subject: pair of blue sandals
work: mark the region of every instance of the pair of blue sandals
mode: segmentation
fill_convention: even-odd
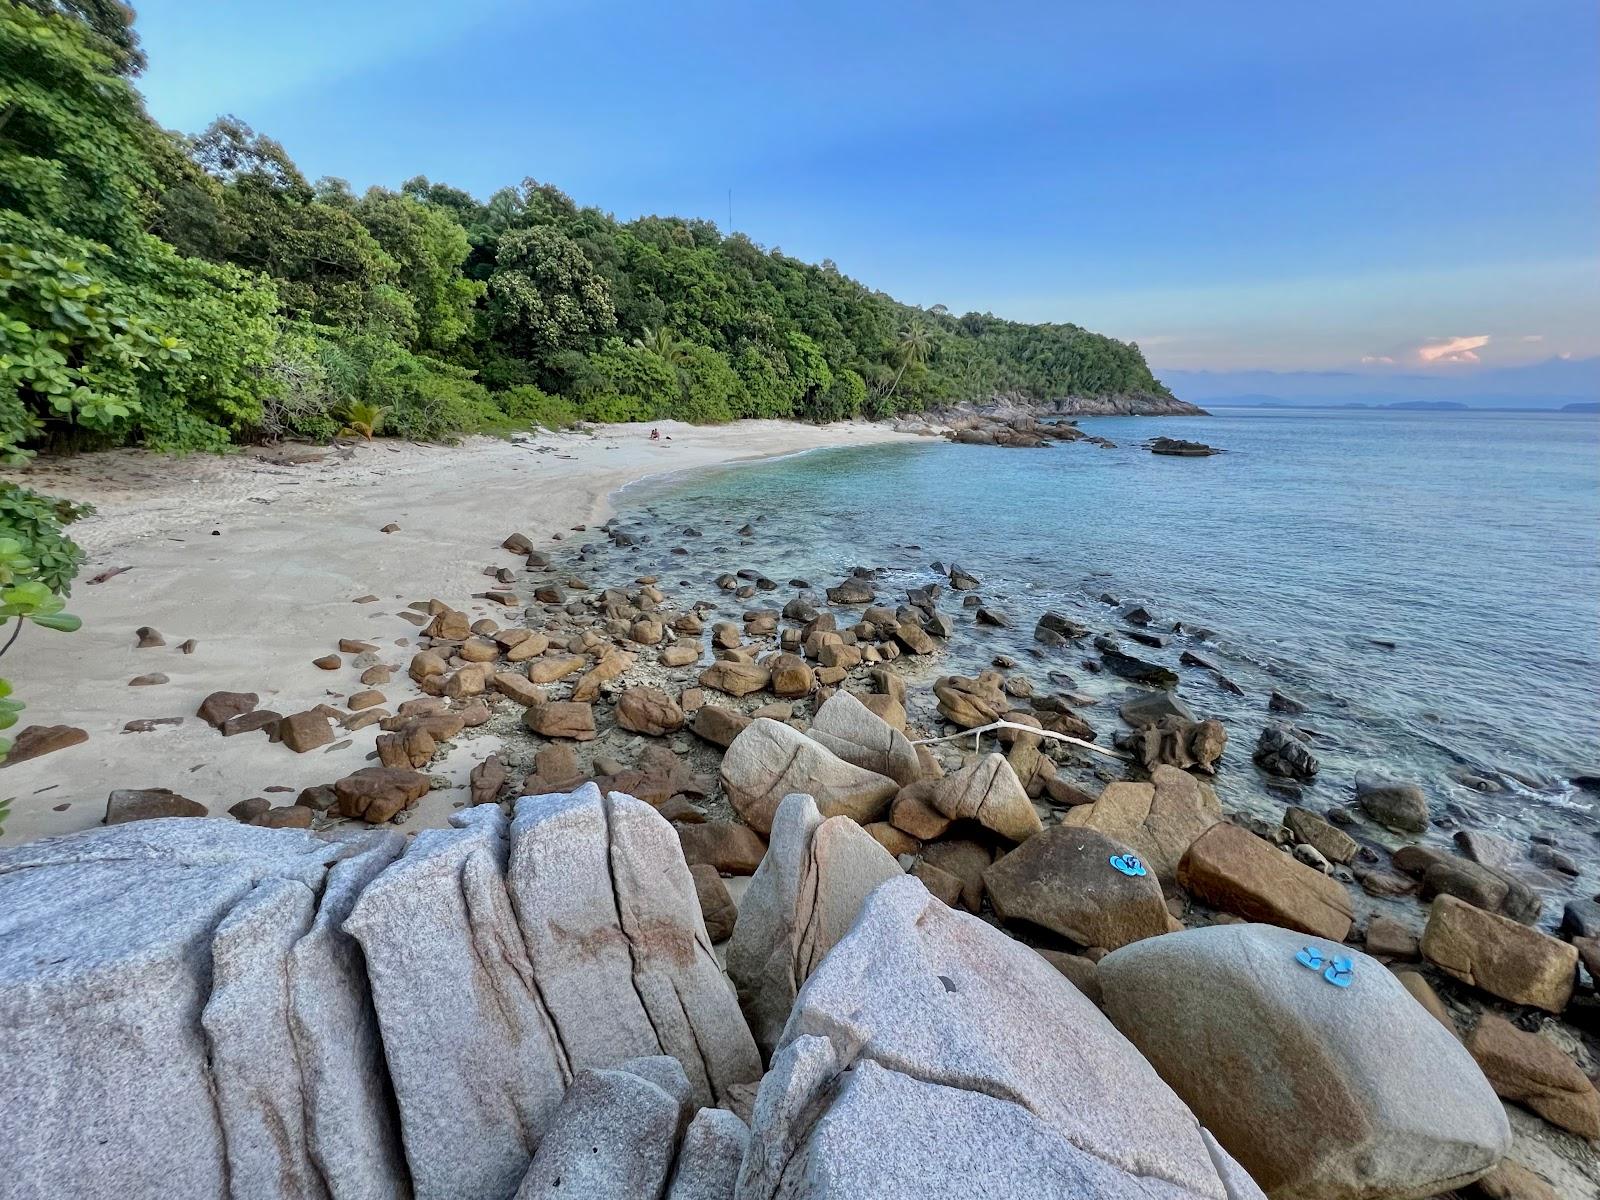
[[[1349,988],[1353,981],[1353,960],[1345,956],[1329,956],[1315,946],[1305,946],[1295,954],[1295,960],[1305,968],[1321,973],[1326,982],[1340,988]],[[1110,866],[1121,874],[1131,877],[1142,877],[1148,875],[1148,869],[1135,854],[1111,855],[1108,861]]]

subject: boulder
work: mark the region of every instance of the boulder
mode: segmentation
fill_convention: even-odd
[[[83,729],[65,725],[44,726],[32,725],[21,730],[13,740],[10,750],[5,753],[2,765],[10,766],[86,742],[89,734]]]
[[[631,687],[623,693],[615,708],[615,717],[618,725],[626,730],[654,737],[661,737],[682,729],[687,719],[677,702],[660,689],[652,687]]]
[[[616,792],[604,796],[591,783],[566,796],[523,797],[516,803],[507,885],[531,965],[529,979],[558,1030],[571,1069],[608,1067],[633,1056],[670,1054],[683,1064],[697,1106],[726,1104],[732,1087],[759,1079],[761,1062],[731,985],[721,970],[701,916],[695,885],[673,827],[647,804]]]
[[[933,684],[940,716],[963,728],[977,728],[1000,720],[1010,708],[1010,701],[1003,691],[1001,676],[995,672],[985,672],[976,678],[954,676],[942,677]]]
[[[214,728],[220,730],[229,719],[254,710],[260,701],[256,693],[246,693],[219,691],[210,694],[202,701],[197,711],[199,717]]]
[[[317,708],[285,716],[278,722],[277,731],[279,740],[290,749],[299,754],[333,743],[334,735],[326,714]]]
[[[1182,856],[1201,835],[1222,820],[1221,806],[1213,789],[1182,770],[1164,765],[1152,769],[1150,782],[1118,782],[1107,785],[1093,804],[1071,806],[1061,819],[1065,825],[1095,829],[1132,848],[1164,884],[1174,883]]]
[[[915,748],[903,733],[891,726],[853,695],[841,689],[820,706],[807,735],[846,762],[889,778],[903,786],[914,782],[921,777],[922,770]]]
[[[765,718],[755,720],[732,741],[721,763],[720,777],[730,802],[748,824],[765,834],[782,799],[794,791],[812,795],[824,816],[845,815],[863,824],[881,817],[898,788],[894,780],[848,763],[786,724]]]
[[[665,1200],[734,1200],[738,1174],[749,1143],[749,1128],[737,1115],[724,1109],[701,1109],[693,1118],[682,1138],[672,1180],[667,1190]]]
[[[1429,807],[1425,795],[1417,785],[1385,779],[1370,775],[1359,775],[1356,780],[1356,799],[1363,811],[1372,819],[1385,827],[1399,832],[1420,833],[1426,830],[1430,823]]]
[[[969,1200],[971,1196],[1171,1200],[1260,1200],[1263,1195],[1096,1007],[1038,954],[971,916],[941,906],[915,878],[894,878],[872,892],[853,927],[802,989],[756,1099],[737,1194],[743,1200],[806,1196],[810,1200]]]
[[[1263,729],[1253,754],[1253,760],[1263,771],[1283,779],[1306,781],[1313,779],[1319,770],[1319,762],[1288,725],[1272,724]]]
[[[658,1056],[627,1061],[612,1069],[584,1070],[576,1073],[515,1194],[514,1200],[636,1200],[661,1196],[690,1110],[690,1085],[679,1063],[670,1057]]]
[[[1232,925],[1192,930],[1132,944],[1101,959],[1097,971],[1107,1014],[1268,1195],[1319,1198],[1424,1197],[1463,1185],[1493,1167],[1510,1148],[1510,1131],[1503,1110],[1472,1059],[1378,961],[1342,946],[1264,925]],[[1296,959],[1306,949],[1351,961],[1350,986],[1337,987]]]
[[[340,816],[365,820],[370,824],[379,824],[387,821],[411,806],[430,790],[431,783],[428,776],[411,769],[380,766],[361,769],[336,782],[333,787]]]
[[[733,696],[740,697],[762,690],[770,684],[771,674],[767,667],[757,663],[728,660],[718,660],[698,676],[701,685]]]
[[[782,1030],[799,987],[850,928],[868,894],[881,883],[902,874],[899,864],[851,818],[838,816],[825,819],[812,797],[802,794],[786,795],[776,813],[767,855],[757,869],[742,900],[739,919],[727,949],[727,968],[758,1046],[769,1055]]]
[[[994,861],[995,855],[988,844],[968,838],[957,838],[937,841],[923,847],[921,852],[922,864],[936,867],[952,876],[959,885],[958,902],[970,912],[979,913],[986,893],[985,873]]]
[[[1213,719],[1198,722],[1170,715],[1156,722],[1143,725],[1117,739],[1117,745],[1133,754],[1136,760],[1148,771],[1162,764],[1174,768],[1199,770],[1212,775],[1226,747],[1227,733],[1221,722]]]
[[[1042,823],[1015,772],[1003,756],[992,752],[933,785],[927,798],[932,807],[952,820],[974,820],[1011,841],[1022,842],[1041,830]]]
[[[816,686],[816,678],[810,665],[797,655],[785,653],[774,656],[764,664],[770,672],[770,690],[778,697],[796,698],[808,695]]]
[[[1484,1012],[1466,1044],[1496,1093],[1503,1098],[1523,1105],[1553,1124],[1587,1140],[1600,1139],[1600,1093],[1575,1062],[1552,1042],[1536,1034],[1523,1031],[1501,1017]]]
[[[1553,1187],[1541,1177],[1519,1163],[1508,1158],[1497,1167],[1479,1179],[1474,1186],[1474,1194],[1482,1200],[1563,1200]]]
[[[547,701],[532,705],[524,710],[523,722],[531,731],[545,737],[570,739],[576,741],[591,741],[597,736],[592,704],[572,701]]]
[[[207,816],[207,807],[164,788],[146,789],[120,789],[110,793],[103,822],[107,826],[158,818],[194,818]]]
[[[703,705],[695,711],[691,728],[696,735],[707,741],[726,749],[743,730],[750,724],[752,719],[749,715],[734,709],[713,705]]]
[[[1008,921],[1023,920],[1057,933],[1082,946],[1116,949],[1135,941],[1168,932],[1170,918],[1156,873],[1129,875],[1112,865],[1113,860],[1125,862],[1135,851],[1093,829],[1061,825],[1034,836],[987,868],[982,877],[997,915]]]
[[[450,1200],[463,1196],[510,1196],[526,1172],[530,1153],[559,1104],[573,1070],[561,1036],[532,983],[534,975],[505,885],[507,821],[498,805],[485,805],[453,813],[450,828],[421,830],[404,853],[362,891],[343,927],[360,943],[417,1200]],[[613,1062],[629,1056],[620,1046]]]
[[[713,943],[725,941],[731,935],[737,920],[738,910],[719,871],[709,864],[690,862],[689,868],[695,884],[696,893],[707,932]]]
[[[698,824],[677,826],[677,830],[685,860],[690,865],[705,864],[717,871],[733,875],[750,875],[758,868],[766,852],[767,843],[749,826],[726,821],[715,821]]]
[[[1506,918],[1485,911],[1452,896],[1442,895],[1434,899],[1420,945],[1423,956],[1452,977],[1512,1003],[1530,1005],[1557,1014],[1564,1010],[1575,988],[1578,953],[1573,946]]]
[[[1298,862],[1263,839],[1232,823],[1217,822],[1191,845],[1179,864],[1176,882],[1212,908],[1252,921],[1259,921],[1340,942],[1348,935],[1353,921],[1350,897],[1341,883]]]
[[[1291,805],[1286,810],[1283,823],[1299,843],[1310,845],[1332,863],[1348,864],[1355,858],[1360,848],[1354,838],[1312,811]]]
[[[940,781],[936,780],[923,780],[902,789],[894,798],[889,813],[889,821],[896,828],[921,841],[929,841],[943,836],[952,823],[952,819],[933,807],[931,798]]]

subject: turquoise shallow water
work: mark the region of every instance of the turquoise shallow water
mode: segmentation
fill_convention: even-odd
[[[1249,759],[1273,687],[1304,701],[1323,769],[1311,797],[1325,804],[1348,800],[1355,771],[1377,769],[1423,782],[1440,810],[1463,824],[1525,832],[1553,828],[1569,849],[1593,858],[1596,799],[1565,783],[1572,773],[1600,771],[1600,423],[1593,415],[1239,410],[1220,410],[1214,418],[1086,418],[1083,428],[1118,442],[1116,450],[1078,444],[1031,451],[954,445],[942,441],[822,452],[631,488],[622,498],[623,521],[654,533],[642,556],[668,575],[699,581],[707,569],[756,568],[782,583],[797,575],[825,587],[857,563],[891,568],[883,593],[892,603],[931,576],[930,561],[957,562],[984,579],[983,595],[1017,622],[1009,634],[975,630],[962,613],[948,669],[981,666],[999,649],[1014,654],[1041,683],[1051,669],[1084,690],[1116,696],[1125,685],[1081,668],[1087,645],[1028,660],[1033,622],[1050,607],[1110,632],[1123,624],[1101,593],[1150,608],[1160,629],[1177,622],[1214,631],[1204,645],[1180,636],[1164,649],[1126,648],[1174,667],[1186,646],[1217,662],[1246,692],[1231,697],[1203,672],[1184,667],[1180,693],[1193,707],[1222,717],[1232,738],[1218,788],[1238,805],[1274,807]],[[1158,434],[1204,439],[1228,453],[1199,460],[1151,456],[1139,443]],[[1456,783],[1451,770],[1493,778],[1503,790],[1486,795]],[[1117,722],[1103,706],[1086,714],[1109,735]],[[732,530],[754,520],[758,535],[742,546]],[[700,541],[678,536],[685,524],[705,530]]]

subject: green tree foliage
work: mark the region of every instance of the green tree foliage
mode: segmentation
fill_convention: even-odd
[[[545,225],[513,231],[500,239],[496,259],[497,267],[488,284],[490,322],[495,334],[511,352],[536,361],[549,359],[564,351],[588,349],[617,327],[610,292],[604,280],[572,239]]]
[[[466,231],[448,209],[421,202],[408,196],[374,187],[354,207],[354,213],[379,246],[397,265],[397,283],[412,301],[417,329],[416,348],[432,352],[449,351],[470,330],[476,305],[486,290],[483,284],[465,277],[461,270],[472,249]]]

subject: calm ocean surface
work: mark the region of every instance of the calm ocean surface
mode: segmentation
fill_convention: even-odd
[[[1246,693],[1228,695],[1203,671],[1183,667],[1180,694],[1195,710],[1220,716],[1231,736],[1217,787],[1236,806],[1280,811],[1249,760],[1273,687],[1302,701],[1323,771],[1308,798],[1320,807],[1350,799],[1355,771],[1372,769],[1417,780],[1458,824],[1515,831],[1555,830],[1570,851],[1594,858],[1597,799],[1566,784],[1570,774],[1600,771],[1600,424],[1595,415],[1234,410],[1206,418],[1085,418],[1082,428],[1118,442],[1116,450],[1078,443],[1034,451],[929,443],[828,451],[638,486],[620,497],[623,522],[653,530],[645,555],[667,578],[700,581],[705,570],[755,568],[783,584],[796,575],[827,587],[855,564],[889,567],[880,595],[896,604],[907,587],[932,580],[931,561],[957,562],[984,580],[983,596],[1014,619],[1015,631],[981,631],[947,598],[960,628],[944,671],[979,667],[999,650],[1012,654],[1041,687],[1068,685],[1115,699],[1127,685],[1082,669],[1088,643],[1031,659],[1031,629],[1040,612],[1055,607],[1111,633],[1123,625],[1102,592],[1157,614],[1152,629],[1201,626],[1213,632],[1204,644],[1181,636],[1161,650],[1126,644],[1129,651],[1176,668],[1184,647],[1215,661]],[[1160,434],[1201,439],[1228,451],[1204,460],[1152,456],[1139,444]],[[1108,705],[1085,712],[1107,741],[1118,725]],[[1465,771],[1494,781],[1501,790],[1482,794],[1455,781]],[[742,545],[732,530],[754,520],[758,536]],[[704,529],[704,539],[681,539],[683,525]]]

